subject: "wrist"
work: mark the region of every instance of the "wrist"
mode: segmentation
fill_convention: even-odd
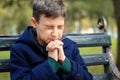
[[[65,60],[65,56],[63,57],[62,58],[62,59],[57,60],[62,64],[63,64]]]
[[[49,51],[48,53],[48,57],[49,57],[55,60],[56,61],[58,61],[58,55],[57,50],[53,50],[55,51]]]

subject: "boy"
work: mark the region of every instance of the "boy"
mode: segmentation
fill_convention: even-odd
[[[62,0],[34,0],[33,3],[33,16],[31,19],[32,26],[28,26],[23,33],[16,42],[16,44],[11,48],[10,65],[11,73],[10,71],[11,76],[11,80],[92,80],[92,76],[91,75],[88,71],[84,62],[82,58],[79,54],[79,49],[78,51],[76,43],[71,40],[67,38],[62,39],[64,28],[66,13],[66,9],[64,5]]]

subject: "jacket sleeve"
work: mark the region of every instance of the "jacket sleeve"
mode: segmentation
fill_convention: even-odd
[[[71,74],[67,75],[68,79],[71,80],[93,80],[92,75],[89,73],[85,63],[83,59],[80,55],[78,48],[76,44],[72,45],[72,48],[70,48],[74,51],[70,51],[73,53],[71,53],[72,55],[73,56],[69,59],[72,65],[72,70]]]
[[[43,63],[39,64],[36,66],[32,68],[30,67],[30,63],[29,65],[26,59],[23,55],[24,52],[20,50],[18,49],[20,48],[14,48],[16,47],[12,48],[11,48],[10,63],[10,72],[11,80],[57,80],[57,76],[53,71],[48,62],[48,60],[45,60]]]

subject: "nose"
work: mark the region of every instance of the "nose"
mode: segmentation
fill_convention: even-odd
[[[58,38],[58,30],[55,28],[52,32],[52,36],[54,39]]]

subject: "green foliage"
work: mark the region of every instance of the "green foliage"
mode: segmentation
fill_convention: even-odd
[[[79,26],[81,28],[78,29],[81,29],[87,27],[89,28],[90,27],[94,29],[95,29],[95,28],[97,25],[97,21],[100,16],[104,16],[108,22],[109,20],[110,21],[111,18],[113,23],[114,21],[114,10],[112,0],[69,0],[69,2],[66,1],[67,9],[68,10],[67,17],[67,26],[69,26],[69,32],[71,31],[72,33],[72,30],[76,30],[74,28],[79,27],[77,26],[75,24],[75,21],[79,22]],[[90,22],[88,23],[87,21],[86,24],[91,24],[89,25],[91,26],[86,26],[81,23],[82,20],[84,19],[86,18],[90,19]],[[108,25],[110,26],[114,26],[114,24],[112,24],[109,22]],[[72,24],[73,22],[74,24]],[[71,26],[72,28],[70,28]]]
[[[77,13],[81,15],[82,16],[88,16],[86,15],[93,16],[98,16],[98,17],[102,15],[107,16],[113,16],[113,10],[114,12],[113,7],[112,0],[96,0],[98,1],[94,0],[76,0],[72,1],[72,0],[71,1],[68,6],[68,10],[71,11],[72,11],[72,16],[74,16],[74,18],[77,14]]]
[[[0,24],[1,22],[0,27],[1,29],[0,34],[10,34],[14,33],[12,31],[12,29],[17,29],[17,33],[21,33],[21,32],[26,26],[30,24],[30,20],[32,13],[31,8],[32,6],[30,5],[32,5],[30,0],[4,0],[4,1],[2,0],[1,3],[3,5],[0,5],[0,15],[1,13]]]
[[[1,18],[0,19],[0,34],[12,34],[16,33],[19,34],[23,31],[26,26],[30,25],[30,19],[32,15],[32,1],[34,0],[1,0],[0,11]],[[74,27],[74,23],[75,21],[79,21],[79,22],[85,17],[90,17],[91,21],[91,23],[93,22],[97,22],[96,19],[101,16],[105,16],[107,18],[111,17],[112,19],[113,15],[113,10],[114,12],[112,2],[111,0],[96,0],[98,1],[94,0],[65,0],[65,4],[67,7],[67,23],[68,25],[66,26],[73,27],[68,29],[68,32],[74,30],[75,30]]]

